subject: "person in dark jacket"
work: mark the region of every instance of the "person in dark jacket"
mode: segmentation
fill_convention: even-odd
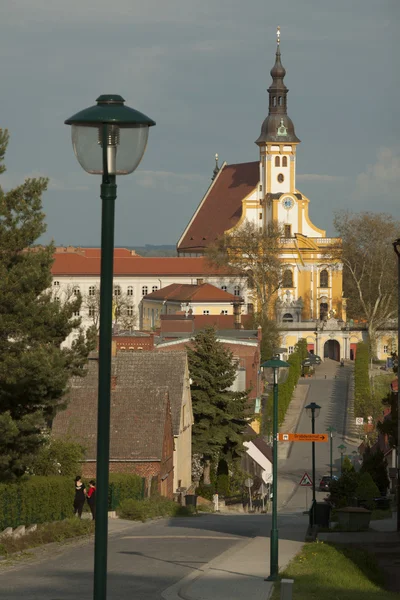
[[[75,481],[75,495],[73,507],[74,507],[74,515],[78,514],[78,517],[81,518],[86,496],[86,489],[84,484],[81,479],[81,476],[76,476]]]
[[[96,481],[92,480],[89,483],[89,488],[87,494],[87,499],[92,516],[92,519],[95,520],[96,506],[96,491],[95,482]]]

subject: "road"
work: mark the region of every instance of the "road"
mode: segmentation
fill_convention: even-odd
[[[132,598],[139,600],[160,600],[162,592],[192,572],[203,568],[210,560],[231,548],[240,547],[252,538],[261,539],[261,548],[265,556],[265,573],[268,575],[270,515],[225,515],[213,514],[189,518],[164,519],[146,523],[135,523],[117,520],[110,522],[108,577],[108,597],[113,600],[126,600]],[[0,563],[0,600],[7,600],[92,600],[93,541],[85,541],[46,551],[28,562],[18,563],[11,567]],[[280,538],[284,547],[285,540],[304,540],[305,527],[303,518],[293,515],[286,515],[280,521]]]
[[[324,363],[316,367],[316,377],[311,379],[302,379],[298,384],[309,386],[308,393],[304,405],[314,402],[321,406],[319,417],[315,420],[315,433],[326,433],[327,427],[332,426],[337,430],[333,442],[333,474],[340,475],[340,452],[337,447],[343,443],[346,447],[346,456],[357,450],[358,443],[354,437],[353,414],[349,412],[348,391],[353,367],[351,363],[342,367],[335,361],[326,359]],[[279,462],[279,481],[290,482],[294,484],[298,484],[306,471],[311,477],[312,471],[312,444],[305,442],[293,442],[288,458]],[[319,482],[323,475],[330,475],[330,441],[315,444],[316,466],[316,483],[317,491]],[[292,512],[304,510],[310,505],[312,494],[312,489],[297,487],[281,512]],[[303,408],[297,428],[297,433],[311,433],[311,420]],[[316,500],[321,502],[327,493],[316,491]]]

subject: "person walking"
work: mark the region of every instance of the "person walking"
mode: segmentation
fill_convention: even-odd
[[[87,494],[87,499],[92,516],[92,519],[95,520],[96,506],[96,491],[95,482],[96,481],[92,480],[89,483],[89,488]]]
[[[75,479],[75,494],[73,508],[74,506],[74,515],[78,514],[78,517],[81,518],[86,496],[86,489],[84,484],[82,481],[81,476],[77,475]]]

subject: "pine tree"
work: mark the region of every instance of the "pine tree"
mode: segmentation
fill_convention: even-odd
[[[81,297],[76,297],[70,302],[61,304],[53,300],[51,292],[51,269],[54,251],[53,245],[41,246],[35,244],[46,228],[42,208],[41,197],[47,186],[48,180],[42,177],[35,179],[26,179],[23,184],[7,192],[0,187],[0,480],[12,480],[23,475],[32,456],[41,446],[43,439],[42,431],[57,411],[71,375],[84,375],[88,353],[95,347],[94,331],[88,331],[86,336],[80,328],[80,319],[73,317],[80,307]],[[8,140],[8,132],[0,130],[0,162],[4,157]],[[77,331],[77,338],[70,348],[61,348],[61,344],[73,331]],[[6,169],[0,163],[0,173]]]
[[[192,348],[188,348],[189,368],[192,381],[191,390],[194,416],[193,437],[193,452],[202,455],[205,464],[204,477],[204,483],[209,484],[210,461],[224,458],[230,462],[240,455],[242,448],[242,438],[246,422],[247,392],[234,392],[229,389],[235,381],[236,373],[236,366],[231,352],[224,347],[217,339],[214,328],[209,328],[196,334]]]

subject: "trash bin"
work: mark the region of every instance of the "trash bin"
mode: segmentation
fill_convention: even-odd
[[[330,520],[331,507],[328,503],[322,502],[316,502],[314,506],[314,524],[317,525],[328,528]]]
[[[191,494],[189,494],[185,496],[185,505],[188,506],[193,506],[195,509],[197,505],[197,495]]]

